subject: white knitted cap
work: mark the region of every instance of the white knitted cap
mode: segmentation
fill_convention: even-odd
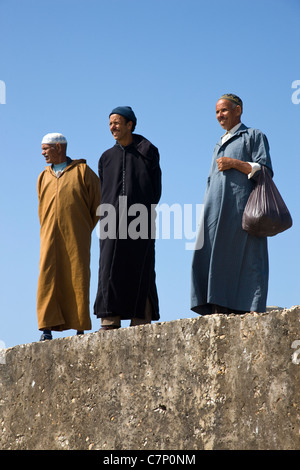
[[[54,144],[58,143],[67,144],[67,140],[66,139],[62,134],[58,133],[47,133],[43,138],[41,143],[44,144]]]

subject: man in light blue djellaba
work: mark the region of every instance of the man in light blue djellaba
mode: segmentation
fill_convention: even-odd
[[[221,126],[226,132],[215,147],[204,199],[204,215],[200,230],[204,237],[203,246],[199,249],[195,249],[192,263],[191,310],[202,315],[217,313],[230,313],[241,314],[252,311],[259,312],[266,312],[266,304],[269,272],[268,259],[267,238],[252,236],[242,229],[242,218],[244,209],[261,167],[263,164],[273,174],[267,138],[260,130],[246,127],[241,121],[243,106],[242,100],[234,94],[224,94],[216,103],[216,116]]]

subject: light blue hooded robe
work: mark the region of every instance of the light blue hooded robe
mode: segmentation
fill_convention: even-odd
[[[269,269],[268,261],[267,238],[252,236],[242,229],[242,218],[244,209],[249,196],[255,185],[255,180],[258,172],[250,179],[243,173],[234,169],[219,172],[216,160],[221,157],[235,158],[247,162],[256,162],[267,167],[273,175],[268,142],[266,136],[259,130],[247,127],[243,123],[230,139],[223,144],[221,140],[216,144],[204,199],[204,211],[203,224],[200,230],[204,230],[204,242],[202,248],[194,251],[192,266],[191,295],[191,309],[195,312],[203,315],[212,313],[212,303],[221,306],[231,309],[247,312],[251,311],[262,312],[266,311]]]

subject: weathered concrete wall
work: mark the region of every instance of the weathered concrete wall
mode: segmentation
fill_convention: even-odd
[[[261,449],[300,449],[300,306],[261,315],[230,316],[218,315],[155,324],[146,326],[99,332],[14,347],[5,351],[5,363],[0,364],[0,449],[83,449],[130,450]]]

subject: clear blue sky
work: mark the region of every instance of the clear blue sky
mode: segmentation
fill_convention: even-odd
[[[6,84],[6,104],[0,104],[1,208],[1,262],[0,339],[8,347],[39,340],[36,315],[36,295],[39,255],[39,229],[36,181],[45,164],[40,147],[42,136],[48,132],[62,132],[68,139],[68,153],[71,158],[86,158],[89,165],[97,172],[98,159],[103,151],[115,144],[108,128],[108,113],[117,105],[131,105],[139,119],[136,132],[144,135],[159,148],[163,175],[162,204],[202,204],[214,144],[223,132],[215,117],[215,103],[224,92],[237,93],[244,101],[243,123],[261,129],[268,137],[275,174],[274,179],[292,214],[294,222],[293,228],[269,240],[270,274],[268,304],[289,307],[300,304],[299,211],[299,166],[300,104],[292,103],[292,82],[300,79],[299,56],[300,32],[300,0],[254,0],[250,2],[209,0],[0,0],[0,80]],[[186,240],[160,240],[156,244],[156,267],[162,322],[197,316],[190,309],[190,271],[192,252],[185,249]],[[99,249],[97,236],[94,231],[91,256],[91,308],[96,294]],[[100,325],[91,311],[94,332]],[[70,331],[54,335],[61,337],[75,333]]]

